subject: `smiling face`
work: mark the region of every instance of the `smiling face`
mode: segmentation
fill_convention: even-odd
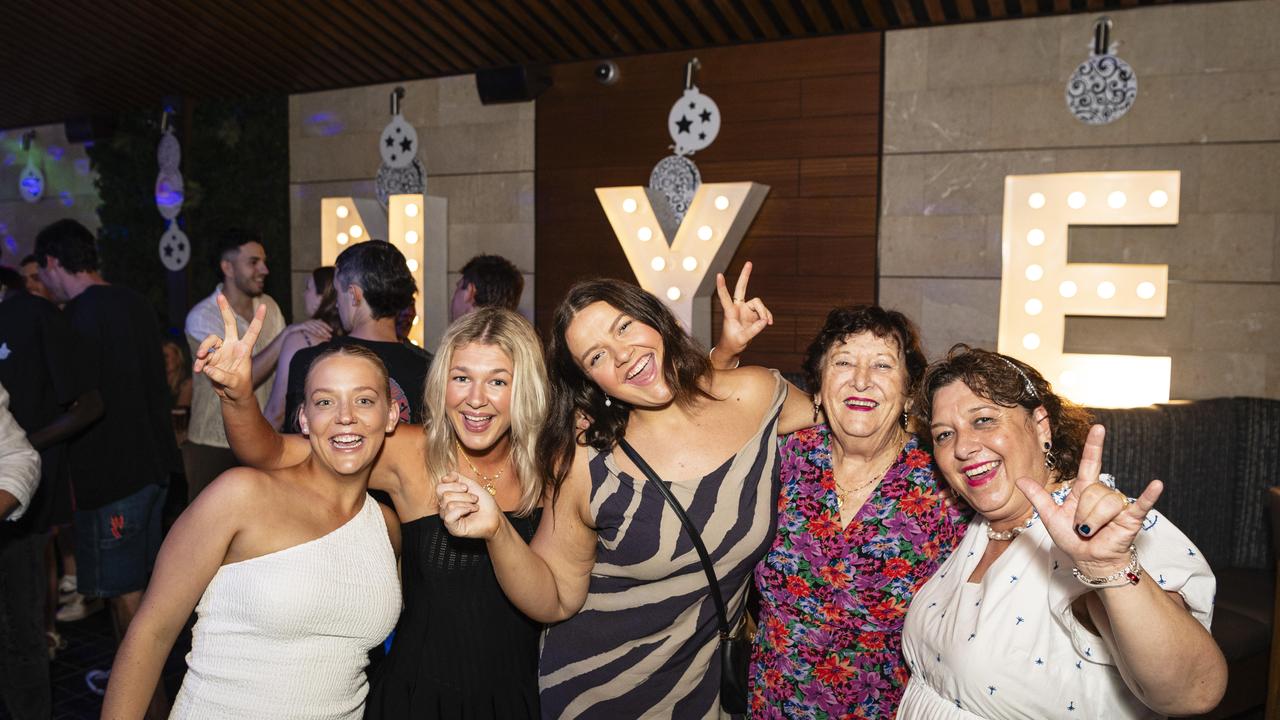
[[[975,393],[962,381],[957,380],[934,391],[931,430],[933,436],[935,461],[952,488],[993,524],[1015,524],[1031,514],[1031,504],[1014,483],[1019,478],[1030,478],[1044,485],[1050,480],[1044,461],[1043,443],[1050,440],[1051,433],[1047,414],[1041,406],[1032,413],[1021,407],[1003,407]]]
[[[658,331],[603,301],[597,301],[585,307],[574,316],[565,333],[565,343],[581,369],[603,392],[637,407],[660,407],[672,401],[674,395],[663,374],[664,344]]]
[[[893,336],[879,337],[868,331],[849,336],[830,347],[825,356],[819,395],[831,428],[844,440],[869,439],[874,441],[895,432],[907,401],[906,392],[909,381],[906,364]]]
[[[445,394],[445,406],[451,424],[460,443],[470,451],[483,452],[509,442],[511,423],[512,382],[514,373],[512,359],[497,345],[472,342],[452,350]]]
[[[398,409],[391,405],[387,393],[387,379],[377,367],[367,359],[341,354],[334,354],[323,358],[311,366],[306,378],[305,397],[299,419],[302,432],[308,436],[314,456],[338,475],[351,475],[367,469],[374,461],[386,435],[395,428],[399,415]]]
[[[264,292],[266,278],[269,272],[267,267],[264,248],[259,242],[251,241],[241,245],[233,255],[225,256],[221,263],[225,282],[231,282],[241,292],[250,297],[257,297]]]

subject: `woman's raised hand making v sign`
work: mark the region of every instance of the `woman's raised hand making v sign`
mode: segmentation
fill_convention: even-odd
[[[266,309],[265,303],[259,305],[251,322],[242,339],[239,334],[235,316],[224,296],[219,294],[216,299],[224,324],[224,337],[210,335],[202,341],[197,350],[193,367],[193,373],[204,373],[209,379],[215,392],[219,397],[233,401],[242,399],[253,392],[252,364],[253,349],[263,325]]]

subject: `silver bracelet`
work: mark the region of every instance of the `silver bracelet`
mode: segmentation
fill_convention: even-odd
[[[708,355],[712,363],[714,369],[714,361],[712,357],[715,350],[717,346],[713,346],[709,352]],[[740,356],[739,356],[733,367],[727,369],[736,369],[740,366],[741,360]]]
[[[1077,568],[1073,567],[1072,572],[1076,579],[1083,584],[1092,588],[1101,588],[1118,587],[1138,584],[1143,569],[1139,561],[1135,546],[1131,545],[1129,549],[1129,563],[1122,569],[1110,575],[1103,577],[1094,577],[1086,575]]]

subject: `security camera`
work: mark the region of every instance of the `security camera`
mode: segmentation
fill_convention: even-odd
[[[600,84],[607,85],[612,85],[616,83],[619,77],[619,67],[612,61],[601,61],[595,65],[593,73],[595,78]]]

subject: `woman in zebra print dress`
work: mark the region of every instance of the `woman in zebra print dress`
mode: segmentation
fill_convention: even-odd
[[[813,423],[808,397],[790,387],[776,372],[753,367],[718,372],[661,302],[635,286],[614,281],[594,281],[575,285],[557,311],[548,351],[552,412],[539,450],[554,492],[534,541],[526,546],[485,494],[469,480],[439,486],[442,514],[451,533],[486,539],[499,581],[513,603],[530,617],[553,625],[545,634],[539,669],[543,717],[588,718],[651,717],[720,718],[716,617],[700,561],[676,515],[624,454],[614,452],[619,440],[625,438],[669,485],[699,531],[713,561],[732,622],[741,617],[751,570],[769,546],[774,530],[778,484],[776,436]],[[770,315],[758,298],[744,303],[748,265],[731,299],[721,278],[719,288],[726,321],[722,336],[738,347],[769,323]],[[575,419],[584,418],[585,430],[575,430]]]

